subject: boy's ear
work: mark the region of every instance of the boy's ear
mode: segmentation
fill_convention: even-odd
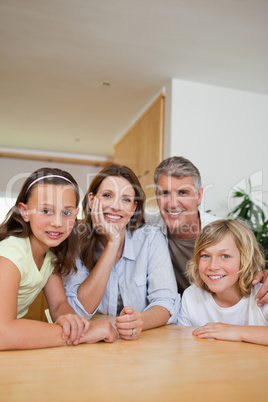
[[[94,198],[94,196],[92,192],[91,191],[88,195],[88,200],[89,208],[92,209]]]
[[[18,205],[19,210],[22,217],[25,222],[29,222],[28,211],[27,205],[21,202]]]

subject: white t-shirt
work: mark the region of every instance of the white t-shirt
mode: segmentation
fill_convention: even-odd
[[[238,303],[231,307],[225,308],[219,306],[213,299],[212,294],[194,285],[192,285],[188,288],[184,292],[178,318],[176,324],[197,327],[203,326],[208,323],[214,323],[218,322],[236,325],[257,325],[268,326],[268,303],[262,307],[258,307],[256,302],[254,299],[261,285],[261,284],[254,286],[249,297],[243,297]]]

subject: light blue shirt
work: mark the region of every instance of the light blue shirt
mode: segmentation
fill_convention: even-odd
[[[68,301],[77,314],[89,319],[96,313],[117,316],[117,309],[118,297],[120,292],[124,306],[129,306],[138,311],[142,312],[153,306],[161,306],[167,309],[171,315],[168,324],[176,322],[176,318],[180,305],[180,296],[177,292],[177,287],[174,273],[167,245],[165,238],[160,229],[146,225],[138,229],[131,235],[130,231],[126,231],[124,250],[121,258],[117,263],[113,265],[104,295],[99,305],[93,314],[89,314],[78,299],[77,292],[79,286],[90,274],[79,258],[77,262],[78,271],[69,275],[65,281],[65,289]]]

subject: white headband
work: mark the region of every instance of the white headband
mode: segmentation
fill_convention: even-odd
[[[25,193],[25,197],[26,196],[30,188],[37,182],[44,179],[48,178],[52,178],[52,177],[56,178],[60,178],[64,180],[69,182],[70,183],[74,186],[74,185],[70,180],[63,176],[57,175],[46,175],[48,176],[43,176],[36,179],[32,182],[31,183],[28,187]]]

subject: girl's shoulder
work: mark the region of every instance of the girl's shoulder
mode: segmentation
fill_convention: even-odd
[[[28,267],[32,262],[32,258],[31,247],[29,238],[19,238],[14,236],[10,236],[0,242],[0,256],[5,258],[11,261],[19,270],[22,275],[27,271]]]
[[[0,252],[2,256],[2,253],[6,253],[8,251],[13,251],[11,250],[17,251],[24,251],[28,252],[28,250],[30,247],[30,241],[28,237],[27,238],[23,238],[14,236],[10,236],[0,242]]]

